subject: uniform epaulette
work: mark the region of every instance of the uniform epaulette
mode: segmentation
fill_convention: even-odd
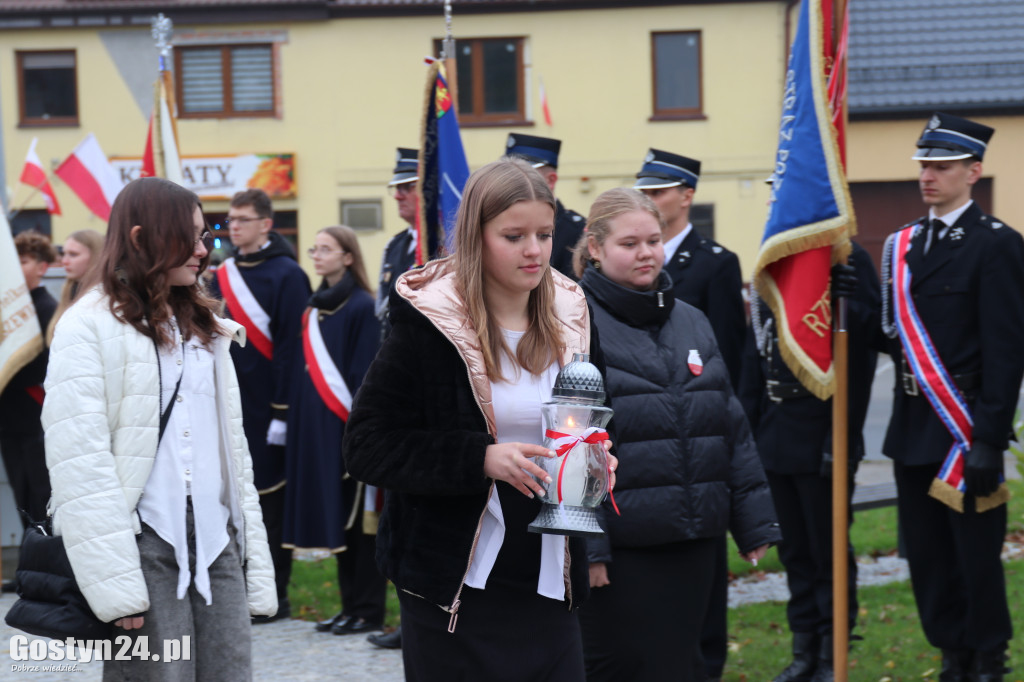
[[[985,214],[980,218],[980,222],[986,226],[994,230],[997,230],[1007,226],[1001,221],[993,216]]]
[[[720,256],[726,255],[730,253],[727,249],[711,239],[702,238],[700,242],[700,246],[713,254]]]

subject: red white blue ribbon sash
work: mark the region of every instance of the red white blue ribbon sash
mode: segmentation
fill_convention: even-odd
[[[596,427],[590,427],[578,436],[559,432],[549,429],[545,430],[545,437],[551,440],[556,453],[556,457],[562,458],[559,468],[556,482],[557,500],[560,505],[563,501],[563,478],[568,460],[569,453],[580,443],[589,444],[594,444],[609,440],[609,436],[606,430]],[[613,494],[609,491],[610,498],[616,514],[621,515],[615,502]],[[609,482],[611,477],[610,462],[608,466]]]
[[[962,494],[966,489],[964,478],[964,458],[972,443],[973,419],[966,401],[943,364],[917,311],[911,293],[911,274],[906,259],[915,230],[905,229],[896,234],[891,263],[893,294],[893,317],[902,345],[904,355],[917,381],[935,412],[953,437],[954,442],[937,476],[938,480]]]
[[[319,311],[315,308],[308,308],[303,315],[302,335],[304,359],[317,392],[327,407],[343,421],[347,421],[352,402],[352,396],[343,377],[331,357],[322,336],[319,324]]]
[[[270,327],[270,317],[261,306],[246,284],[239,270],[234,258],[228,258],[216,271],[217,280],[229,313],[233,319],[243,325],[246,330],[248,340],[266,359],[271,359],[273,354],[273,345]]]

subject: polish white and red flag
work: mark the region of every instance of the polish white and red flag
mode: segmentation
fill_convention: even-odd
[[[30,145],[23,170],[19,181],[36,189],[40,192],[47,207],[48,213],[55,215],[61,215],[60,207],[52,187],[36,151],[37,138],[33,138]]]
[[[549,127],[553,125],[546,91],[544,84],[543,79],[539,79],[539,90],[542,112],[546,123]]]
[[[104,220],[108,220],[113,202],[123,185],[117,173],[102,150],[94,135],[90,133],[75,149],[69,157],[55,170],[55,174],[63,180],[68,186],[86,205],[92,213]]]

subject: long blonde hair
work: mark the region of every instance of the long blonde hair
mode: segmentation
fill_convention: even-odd
[[[357,286],[373,295],[373,290],[370,285],[357,236],[353,229],[344,225],[337,225],[323,228],[318,232],[328,234],[336,241],[343,251],[352,254],[353,258],[352,263],[347,268],[351,273]]]
[[[56,324],[63,314],[85,291],[84,282],[89,281],[94,273],[99,261],[99,256],[103,248],[104,236],[100,233],[91,229],[77,230],[70,234],[68,239],[72,239],[86,247],[90,253],[90,260],[89,267],[81,279],[73,279],[69,277],[65,280],[57,307],[46,332],[47,345],[51,342]]]
[[[501,353],[517,361],[518,365],[537,376],[558,359],[564,343],[554,308],[554,287],[550,267],[546,262],[540,284],[529,295],[527,312],[529,325],[514,354],[506,343],[497,320],[488,314],[484,296],[484,284],[482,258],[484,225],[516,203],[527,201],[542,201],[555,210],[555,199],[543,177],[529,164],[519,159],[504,158],[487,165],[473,173],[466,186],[456,219],[454,264],[456,289],[465,303],[469,320],[477,333],[488,376],[493,381],[503,380],[500,365]]]
[[[592,261],[588,247],[590,238],[599,246],[605,243],[611,231],[611,221],[624,214],[636,211],[645,212],[654,216],[663,232],[666,225],[653,201],[642,192],[629,188],[614,188],[604,192],[596,198],[590,209],[585,230],[573,250],[573,268],[577,277],[582,277],[586,264]]]

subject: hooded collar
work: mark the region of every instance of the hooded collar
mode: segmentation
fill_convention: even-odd
[[[588,263],[580,283],[586,293],[606,309],[631,326],[635,327],[660,326],[669,318],[675,303],[671,277],[663,269],[660,273],[655,288],[647,291],[639,291],[625,287],[613,281]]]
[[[278,233],[272,231],[268,233],[268,244],[254,253],[243,255],[235,251],[234,258],[237,263],[252,265],[277,257],[284,256],[297,260],[294,251],[290,244]]]

